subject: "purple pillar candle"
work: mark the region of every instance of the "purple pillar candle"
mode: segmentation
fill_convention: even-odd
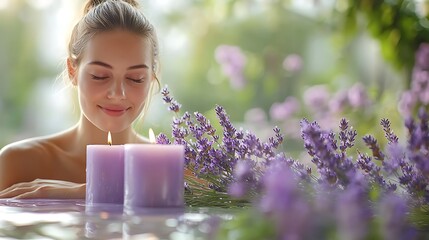
[[[184,207],[184,146],[180,145],[144,144],[125,144],[125,189],[124,204],[126,208],[148,208],[171,207]]]
[[[87,145],[86,188],[86,204],[106,203],[117,204],[123,204],[124,196],[124,145]]]

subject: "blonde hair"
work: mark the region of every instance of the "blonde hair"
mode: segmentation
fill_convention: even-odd
[[[77,67],[80,63],[85,47],[90,39],[94,37],[97,33],[110,31],[118,29],[126,30],[145,37],[151,42],[152,48],[152,69],[159,91],[160,83],[158,78],[159,66],[159,54],[157,34],[154,27],[139,9],[139,3],[135,0],[89,0],[84,7],[83,16],[77,24],[73,28],[68,46],[68,57],[72,62],[73,65]],[[146,112],[153,94],[154,85],[152,80],[150,87],[149,94],[142,114]]]

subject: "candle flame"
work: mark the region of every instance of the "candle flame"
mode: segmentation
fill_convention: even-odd
[[[156,138],[153,130],[150,128],[149,131],[149,139],[150,143],[156,143]]]
[[[109,130],[108,135],[108,143],[111,147],[112,144],[112,140],[111,133]]]

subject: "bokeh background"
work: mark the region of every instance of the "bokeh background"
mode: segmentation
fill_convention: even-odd
[[[278,125],[287,137],[283,147],[293,156],[299,155],[302,149],[299,128],[299,119],[317,120],[322,127],[335,129],[342,117],[347,118],[361,136],[370,133],[376,136],[384,134],[378,125],[381,118],[389,118],[398,136],[405,134],[402,127],[405,111],[400,105],[402,93],[411,87],[415,53],[420,43],[426,41],[426,1],[408,0],[397,1],[321,0],[163,0],[154,1],[141,0],[142,9],[158,30],[160,44],[162,73],[161,78],[162,85],[168,85],[171,93],[182,105],[182,111],[202,112],[216,124],[216,116],[213,109],[218,104],[224,106],[236,126],[254,131],[263,139],[272,135],[271,129]],[[0,147],[17,140],[54,133],[74,125],[80,114],[74,90],[66,85],[60,75],[64,68],[67,41],[73,24],[79,19],[85,0],[0,0]],[[137,129],[145,136],[149,128],[169,134],[173,115],[162,102],[162,96],[159,92],[155,97],[144,122],[137,123]]]

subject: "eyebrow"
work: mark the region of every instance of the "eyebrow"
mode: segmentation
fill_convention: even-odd
[[[88,64],[93,65],[97,65],[105,67],[110,69],[114,69],[112,68],[114,67],[106,63],[99,61],[93,61]],[[127,68],[128,70],[144,68],[149,69],[149,67],[145,64],[138,64],[140,65],[135,65]]]

